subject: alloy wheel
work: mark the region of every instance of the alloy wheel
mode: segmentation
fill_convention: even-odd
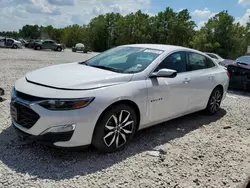
[[[218,111],[219,108],[221,103],[222,95],[220,91],[221,90],[216,90],[214,93],[214,94],[211,99],[210,104],[210,109],[213,114],[215,112]]]
[[[130,112],[126,110],[122,110],[117,113],[112,115],[108,120],[105,125],[105,130],[104,128],[105,133],[103,139],[107,147],[111,147],[113,145],[117,148],[119,148],[124,145],[128,141],[131,136],[133,132],[135,123],[134,120],[133,120]]]

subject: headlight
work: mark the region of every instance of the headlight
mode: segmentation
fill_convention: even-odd
[[[38,104],[43,107],[49,110],[73,110],[83,108],[89,105],[94,99],[94,97],[90,97],[92,98],[75,99],[65,99],[51,100],[47,100],[39,102]]]

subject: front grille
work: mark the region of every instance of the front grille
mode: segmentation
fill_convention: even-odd
[[[16,95],[17,97],[31,102],[36,101],[43,100],[46,98],[44,98],[33,96],[27,94],[21,93],[23,92],[16,91]]]
[[[39,120],[40,116],[35,112],[31,109],[16,102],[16,103],[10,105],[13,105],[12,108],[12,110],[14,106],[15,110],[16,108],[15,112],[13,113],[13,117],[16,122],[17,123],[22,126],[28,129],[30,128]],[[15,114],[16,112],[16,117]]]

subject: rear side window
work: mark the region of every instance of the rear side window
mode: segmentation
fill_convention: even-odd
[[[207,68],[211,68],[215,66],[214,62],[210,59],[208,57],[207,60]]]
[[[187,55],[187,71],[191,71],[200,70],[213,67],[215,66],[214,62],[210,59],[200,54],[192,52],[188,52]]]

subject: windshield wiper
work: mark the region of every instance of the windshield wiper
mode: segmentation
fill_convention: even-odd
[[[239,62],[238,63],[238,64],[247,65],[249,65],[247,63]]]
[[[87,65],[87,66],[89,65],[85,62],[87,61],[82,61],[84,62],[79,62],[79,64]]]
[[[102,69],[111,71],[116,72],[122,73],[123,72],[119,69],[112,67],[105,66],[101,65],[89,65],[89,66]]]

